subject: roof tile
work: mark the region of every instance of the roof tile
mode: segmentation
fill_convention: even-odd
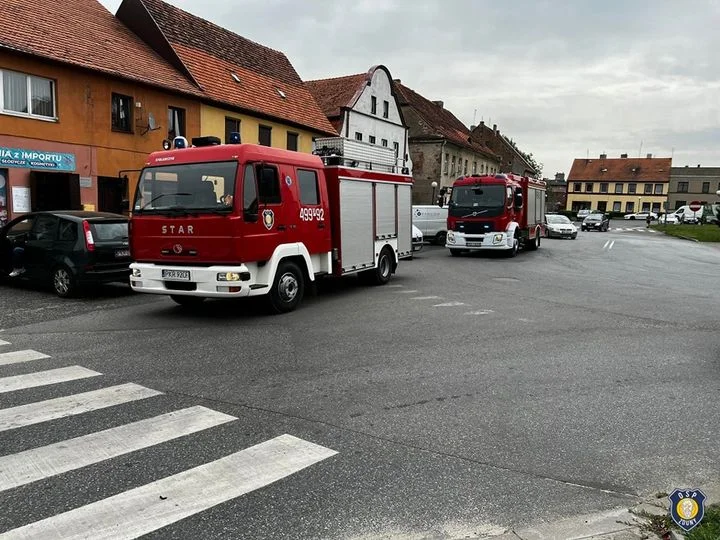
[[[331,119],[341,115],[341,107],[350,107],[353,105],[352,101],[361,85],[367,80],[367,73],[357,74],[320,80],[308,81],[305,83],[326,116]]]
[[[568,182],[589,180],[598,181],[605,179],[609,181],[646,181],[669,182],[672,159],[668,158],[579,158],[574,160],[572,167],[568,176]]]

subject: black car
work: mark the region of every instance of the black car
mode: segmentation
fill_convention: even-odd
[[[603,213],[592,213],[586,217],[583,221],[581,225],[581,230],[584,231],[594,230],[603,231],[607,231],[609,227],[609,223],[610,221],[608,215]]]
[[[96,283],[119,282],[129,282],[131,256],[129,249],[128,218],[117,214],[82,211],[47,211],[24,214],[6,224],[0,231],[0,278],[7,281],[21,280],[51,285],[58,296],[69,297],[84,285]]]

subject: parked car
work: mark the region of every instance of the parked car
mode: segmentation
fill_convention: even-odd
[[[654,212],[650,212],[644,211],[644,212],[624,214],[624,220],[646,220],[649,214],[652,220],[658,219],[658,214]]]
[[[582,221],[582,220],[593,212],[591,209],[582,209],[577,212],[577,216],[576,216],[578,221]]]
[[[592,213],[586,217],[583,221],[581,225],[581,230],[584,231],[596,230],[605,232],[608,231],[610,221],[608,215],[603,213]]]
[[[675,213],[671,213],[662,215],[658,218],[658,222],[661,224],[676,224],[680,223],[680,221],[678,217]]]
[[[677,217],[680,223],[691,224],[696,224],[701,222],[704,211],[704,207],[697,211],[694,211],[690,209],[689,205],[684,205],[677,209],[674,213]]]
[[[412,224],[412,246],[413,252],[420,251],[423,247],[424,241],[422,232],[419,228]]]
[[[18,280],[51,285],[57,295],[61,297],[72,296],[82,286],[93,283],[122,282],[128,283],[130,272],[129,265],[131,261],[128,233],[128,217],[110,213],[79,211],[28,212],[8,222],[0,231],[0,277],[5,280],[14,281]],[[14,268],[13,254],[17,247],[23,251],[20,257],[21,268]]]
[[[444,246],[446,241],[447,229],[448,207],[441,207],[437,205],[414,205],[412,208],[412,223],[420,229],[425,239],[435,244]]]
[[[551,238],[555,237],[560,238],[568,238],[577,239],[577,228],[574,223],[570,221],[570,219],[563,215],[557,214],[546,214],[545,219],[545,238]]]

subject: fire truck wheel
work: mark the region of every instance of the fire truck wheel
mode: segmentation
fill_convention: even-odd
[[[204,302],[205,298],[201,297],[191,296],[175,295],[171,295],[171,299],[179,305],[185,307],[194,307],[199,305]]]
[[[394,258],[391,249],[386,247],[382,249],[378,258],[377,268],[359,273],[359,278],[365,283],[373,285],[383,285],[389,282],[393,270]]]
[[[519,248],[519,240],[517,236],[515,236],[513,240],[513,245],[511,249],[506,251],[507,256],[510,257],[514,257],[517,255]]]
[[[456,257],[460,256],[462,254],[462,250],[456,249],[450,249],[450,252],[451,256]]]
[[[269,302],[270,306],[275,313],[286,313],[294,310],[302,300],[304,294],[305,282],[303,273],[299,267],[294,262],[284,261],[279,264],[276,274],[275,280],[269,295]]]
[[[540,232],[536,231],[534,240],[530,241],[528,241],[528,249],[531,250],[537,250],[540,246],[541,239]]]

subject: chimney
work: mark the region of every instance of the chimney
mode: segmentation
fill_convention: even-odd
[[[646,156],[646,158],[651,159],[652,157],[652,153],[648,153]]]
[[[607,158],[607,154],[603,153],[602,152],[599,156],[600,159],[605,159]]]
[[[699,164],[697,164],[697,168],[700,168],[702,166]]]
[[[482,119],[479,125],[481,127],[479,128],[484,128],[484,122]]]
[[[401,84],[401,79],[393,79],[394,82],[400,84]]]
[[[473,125],[470,126],[470,131],[474,131],[475,130],[477,126]]]
[[[441,108],[444,108],[444,102],[440,100],[436,100],[438,101],[433,101],[434,104]]]
[[[498,135],[497,124],[494,124],[493,127],[493,131],[495,136],[497,136]]]
[[[624,159],[628,157],[628,154],[626,153],[622,154],[619,156]]]

